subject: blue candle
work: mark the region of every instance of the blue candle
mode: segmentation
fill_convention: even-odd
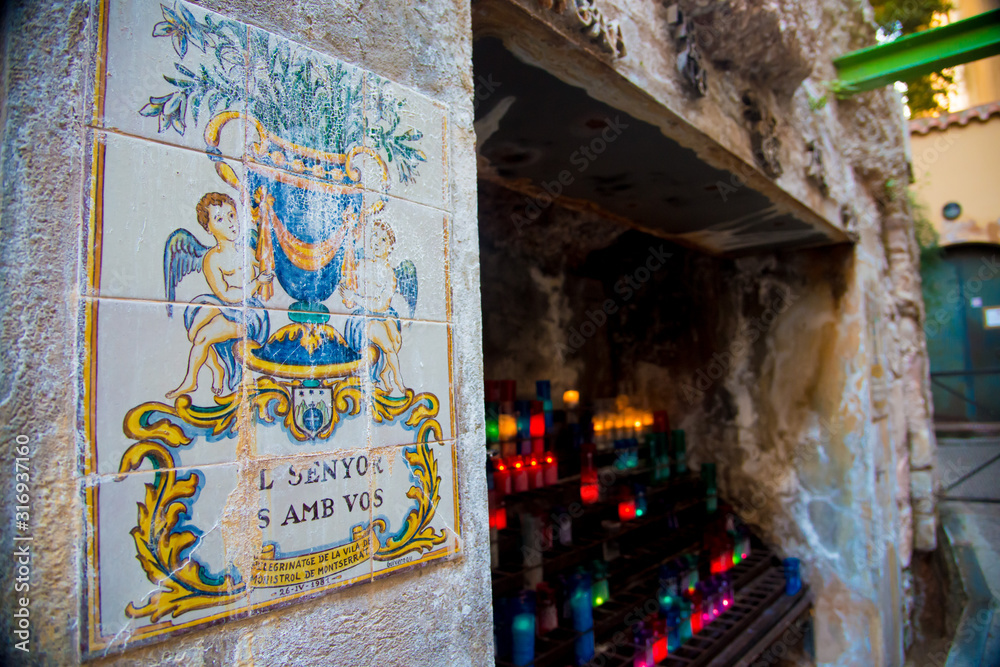
[[[679,573],[675,564],[672,562],[660,567],[659,580],[660,578],[659,602],[661,614],[666,615],[670,608],[679,598]]]
[[[686,440],[685,431],[681,429],[673,430],[673,437],[674,455],[678,474],[683,474],[687,472],[686,455]]]
[[[519,439],[526,439],[530,440],[531,436],[530,427],[530,417],[531,401],[515,401],[515,413],[517,428],[517,435]]]
[[[802,586],[800,570],[800,562],[798,558],[786,558],[783,562],[786,581],[786,595],[795,595],[800,591]]]
[[[668,440],[669,433],[657,433],[656,440],[658,445],[656,461],[656,480],[661,481],[667,479],[671,476],[670,460]]]
[[[666,619],[668,646],[669,652],[675,652],[680,646],[682,642],[681,635],[681,621],[682,617],[680,604],[676,602],[667,610]],[[688,622],[688,628],[690,631],[690,625]]]
[[[627,443],[626,439],[617,439],[614,441],[615,459],[615,468],[619,470],[625,470],[628,468],[629,458]]]
[[[678,646],[689,640],[693,637],[693,633],[691,625],[691,617],[693,605],[690,601],[682,600],[680,607],[679,617],[680,617],[678,632],[679,638]]]
[[[548,380],[541,380],[536,382],[537,395],[537,399],[543,402],[543,408],[546,432],[551,434],[554,430],[553,405],[551,397],[551,382]]]
[[[521,667],[531,664],[534,660],[535,636],[536,632],[535,595],[534,591],[523,591],[515,602],[511,626],[513,643],[512,660],[514,665]]]
[[[578,633],[584,633],[576,639],[575,649],[577,666],[584,665],[594,658],[594,645],[591,580],[589,575],[582,571],[576,573],[573,578],[574,586],[570,601],[573,618],[573,629]]]
[[[628,467],[633,469],[638,467],[639,457],[639,442],[637,438],[633,437],[628,440],[629,445],[628,462]]]
[[[635,484],[635,497],[636,517],[640,518],[646,515],[648,511],[648,505],[645,492],[645,488],[640,484]]]

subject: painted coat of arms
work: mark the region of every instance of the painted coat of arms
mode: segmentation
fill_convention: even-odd
[[[186,5],[111,0],[102,6],[95,111],[91,209],[83,408],[90,453],[83,472],[97,477],[86,493],[91,531],[87,649],[93,652],[264,609],[275,604],[370,578],[459,551],[453,431],[447,247],[445,110],[414,92],[256,28]],[[110,582],[102,551],[128,534],[136,558],[119,564],[130,584]],[[136,60],[161,76],[116,79],[117,67]]]

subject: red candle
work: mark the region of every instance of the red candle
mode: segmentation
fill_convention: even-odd
[[[618,509],[619,517],[621,521],[629,521],[635,519],[636,515],[636,509],[635,500],[629,488],[624,486],[620,491]]]
[[[633,498],[632,500],[624,501],[619,503],[619,516],[622,521],[628,521],[635,518],[635,503]]]
[[[545,484],[544,466],[539,457],[532,455],[529,460],[529,476],[530,488],[535,489],[544,488]]]
[[[545,435],[545,422],[544,405],[542,401],[534,400],[530,402],[530,420],[529,424],[530,436],[533,438],[543,438]]]
[[[498,498],[502,498],[512,492],[511,483],[511,477],[509,469],[506,463],[502,459],[496,462],[494,473],[494,485]]]
[[[507,521],[505,503],[499,498],[496,490],[489,492],[488,497],[489,521],[490,527],[499,530],[505,529],[507,525]]]
[[[528,471],[523,460],[520,456],[512,457],[511,466],[513,470],[513,490],[516,492],[523,492],[529,489]]]
[[[551,453],[545,453],[545,481],[546,485],[552,485],[557,483],[558,479],[558,461],[555,455]]]
[[[670,429],[668,414],[666,411],[654,411],[654,432],[659,433],[668,433]]]
[[[507,525],[507,517],[506,510],[505,506],[501,505],[501,506],[497,508],[495,523],[495,527],[499,530],[506,529]]]
[[[502,503],[492,511],[490,518],[490,523],[492,527],[498,530],[504,530],[507,526],[507,516],[505,507]]]
[[[654,662],[658,663],[665,659],[668,655],[668,641],[666,637],[660,637],[654,642],[653,649]]]
[[[595,446],[591,442],[583,446],[583,452],[581,466],[581,499],[584,504],[593,504],[599,501],[600,491],[598,479],[598,474],[593,462],[593,457]]]

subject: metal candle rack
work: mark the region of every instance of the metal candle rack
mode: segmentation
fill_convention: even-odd
[[[593,628],[597,650],[593,664],[608,667],[633,667],[630,623],[647,614],[642,611],[650,599],[656,600],[659,567],[687,553],[699,551],[706,518],[704,493],[698,478],[688,473],[647,489],[651,507],[662,510],[628,522],[614,535],[603,535],[597,528],[603,515],[612,516],[615,504],[612,500],[584,506],[574,515],[573,545],[565,548],[556,543],[545,554],[540,566],[515,565],[518,540],[517,530],[498,531],[502,555],[500,568],[493,572],[493,599],[515,595],[524,585],[529,570],[539,566],[548,577],[600,557],[604,543],[613,539],[624,545],[622,556],[608,564],[612,599],[593,609]],[[806,585],[795,596],[784,596],[785,582],[779,560],[755,538],[751,556],[728,571],[735,593],[734,605],[659,663],[659,667],[719,667],[748,665],[811,608],[812,597]],[[574,646],[581,634],[562,626],[536,639],[533,667],[563,667],[575,664]],[[561,480],[554,486],[507,496],[508,510],[551,510],[577,491],[579,476]],[[651,471],[647,468],[616,472],[618,479],[641,479]],[[496,667],[513,667],[510,663],[497,659]]]

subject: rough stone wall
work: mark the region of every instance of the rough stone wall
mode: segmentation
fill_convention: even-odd
[[[511,216],[525,206],[523,198],[490,184],[480,184],[486,376],[515,378],[529,386],[534,379],[551,378],[557,394],[572,387],[593,398],[625,393],[650,408],[666,408],[688,433],[693,461],[718,460],[723,491],[774,545],[801,559],[817,595],[818,661],[822,664],[899,664],[912,602],[909,568],[912,550],[934,549],[934,514],[930,483],[923,489],[910,479],[932,475],[933,450],[915,247],[909,220],[896,191],[886,192],[882,172],[873,173],[870,187],[859,181],[853,208],[857,245],[748,257],[736,260],[716,259],[667,243],[662,250],[672,256],[627,300],[615,286],[644,262],[659,240],[579,212],[552,208],[525,233],[518,232]],[[607,298],[615,299],[620,309],[590,336],[577,336]],[[881,121],[889,125],[897,122],[892,114]]]
[[[909,632],[912,596],[911,552],[935,548],[934,442],[916,246],[904,189],[908,180],[907,149],[899,99],[888,89],[837,101],[823,83],[837,78],[832,58],[875,42],[870,8],[867,3],[683,0],[707,69],[706,95],[696,99],[679,73],[665,4],[602,0],[595,3],[606,18],[619,22],[627,54],[617,58],[600,41],[584,35],[571,11],[559,13],[560,3],[511,0],[522,12],[495,10],[513,29],[481,10],[480,22],[515,53],[607,103],[655,125],[714,166],[739,172],[748,184],[776,200],[789,195],[854,238],[854,246],[719,261],[674,247],[675,258],[580,347],[571,338],[591,311],[614,292],[615,280],[639,266],[650,241],[606,232],[607,247],[579,247],[579,214],[550,212],[540,227],[570,230],[550,254],[516,235],[499,195],[485,188],[480,210],[493,212],[498,222],[490,224],[482,211],[485,318],[489,321],[538,321],[525,333],[486,331],[487,376],[506,373],[526,382],[545,377],[605,396],[621,392],[654,400],[679,417],[694,444],[693,456],[719,459],[723,488],[774,544],[801,558],[817,595],[818,655],[820,664],[899,664]],[[782,175],[770,180],[757,168],[744,113],[746,92],[773,118]],[[491,285],[493,266],[525,267],[513,284],[522,298],[500,304]],[[567,353],[548,364],[532,342]],[[822,169],[810,169],[810,144],[822,154]],[[519,366],[508,360],[525,352],[532,363]]]
[[[524,200],[493,185],[480,184],[486,377],[513,377],[527,387],[536,379],[551,378],[555,394],[574,387],[593,399],[628,394],[637,407],[669,410],[674,423],[687,430],[691,460],[718,462],[723,493],[783,553],[800,557],[816,595],[819,664],[898,664],[912,599],[908,572],[912,549],[934,548],[913,535],[912,515],[925,509],[910,501],[910,451],[931,443],[923,395],[912,405],[908,389],[925,358],[913,341],[915,318],[898,314],[897,284],[910,282],[911,265],[902,278],[893,274],[882,245],[882,219],[873,199],[864,207],[860,245],[719,260],[606,222],[602,233],[579,234],[582,214],[554,208],[531,234],[519,234],[509,217]],[[614,288],[644,262],[653,248],[669,255],[664,266],[628,297]],[[580,336],[582,330],[610,297],[619,308],[593,334]]]
[[[15,438],[27,435],[32,462],[31,523],[35,543],[31,587],[26,593],[32,604],[34,639],[32,658],[37,664],[73,664],[77,651],[79,595],[77,561],[84,534],[75,473],[77,465],[75,383],[76,288],[83,166],[81,103],[86,83],[86,33],[90,18],[88,7],[67,3],[8,3],[3,12],[3,78],[0,90],[3,135],[0,159],[3,186],[0,232],[0,271],[3,296],[0,300],[2,372],[0,376],[0,431],[4,470],[14,471]],[[12,567],[0,569],[1,630],[6,638],[14,637],[12,611],[17,597]],[[13,554],[12,515],[4,519],[0,549]],[[6,513],[15,507],[13,483],[5,483],[0,493]],[[3,642],[3,653],[14,652],[9,638]]]
[[[472,97],[470,9],[465,0],[436,0],[418,4],[304,0],[293,3],[222,0],[202,4],[412,87],[450,106],[452,114],[451,194],[456,214],[452,222],[451,260],[455,323],[455,390],[459,423],[458,454],[463,550],[461,558],[240,621],[227,623],[94,663],[214,665],[339,664],[362,665],[492,665],[492,617],[490,599],[482,413],[481,328]],[[31,439],[34,554],[31,584],[32,653],[12,655],[10,642],[4,642],[2,663],[67,665],[79,662],[80,566],[84,526],[76,470],[80,444],[74,439],[78,393],[76,357],[79,242],[84,195],[83,160],[95,8],[90,2],[7,2],[3,11],[2,116],[2,297],[1,304],[3,370],[0,398],[4,466],[12,470],[14,436],[26,433]],[[5,638],[9,636],[13,590],[11,568],[0,570]],[[5,518],[1,548],[11,554],[10,521]],[[4,508],[12,508],[12,484],[3,484]]]

